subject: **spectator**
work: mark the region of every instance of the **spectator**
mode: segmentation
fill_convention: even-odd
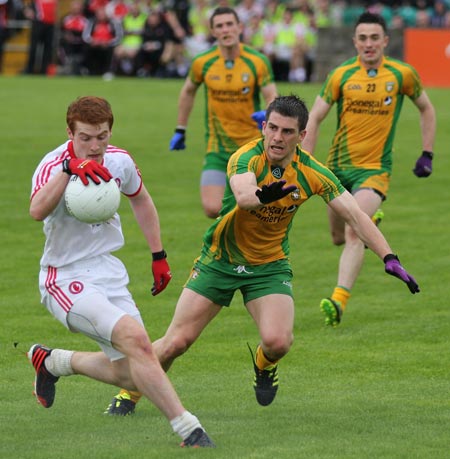
[[[288,8],[284,11],[282,20],[274,23],[273,46],[273,54],[272,58],[274,75],[277,81],[283,81],[300,82],[305,81],[306,77],[304,62],[306,28],[300,24],[293,21],[293,10]]]
[[[329,0],[317,0],[314,4],[314,16],[315,24],[317,28],[324,28],[329,27],[333,25],[332,12]]]
[[[24,16],[32,22],[31,29],[31,35],[29,48],[28,61],[24,73],[29,74],[39,73],[40,74],[46,74],[51,63],[54,47],[54,38],[55,24],[57,16],[57,0],[34,0],[24,6]]]
[[[418,9],[416,13],[416,27],[419,28],[426,28],[430,27],[430,16],[427,10],[425,9]]]
[[[256,15],[261,16],[264,14],[263,7],[257,0],[241,0],[235,8],[235,10],[242,24],[247,25],[252,17]]]
[[[189,20],[192,30],[192,35],[186,37],[184,41],[187,54],[191,59],[198,54],[206,50],[210,47],[212,40],[209,31],[209,22],[210,10],[208,0],[194,0],[193,7],[189,9]]]
[[[310,17],[314,12],[311,6],[307,0],[293,0],[291,4],[290,3],[290,8],[293,12],[293,22],[301,24],[304,26],[308,25],[310,21]]]
[[[272,44],[274,40],[274,28],[272,24],[261,15],[256,14],[250,17],[243,31],[243,42],[249,45],[270,57],[273,57],[273,48]]]
[[[372,0],[366,10],[374,14],[378,14],[383,17],[386,23],[387,27],[391,26],[393,16],[393,12],[392,8],[384,4],[383,3],[382,1]]]
[[[444,0],[435,0],[434,4],[430,19],[429,26],[436,28],[445,28],[447,23],[448,9],[447,5]]]
[[[86,27],[83,32],[82,36],[83,40],[86,44],[86,49],[85,62],[87,70],[90,75],[103,75],[106,79],[111,77],[111,67],[114,48],[121,42],[123,35],[123,30],[121,24],[113,19],[109,19],[107,15],[104,7],[99,7],[95,12],[95,16],[89,19]]]
[[[394,15],[393,15],[390,28],[393,30],[401,30],[405,28],[405,22],[403,17],[396,11],[394,11]]]
[[[134,75],[136,72],[136,59],[141,47],[143,40],[142,36],[147,17],[148,16],[141,11],[140,1],[136,0],[129,6],[129,11],[122,19],[123,37],[122,42],[114,49],[113,64],[113,72],[115,73],[119,72],[125,75]]]
[[[114,19],[118,21],[122,21],[124,17],[129,13],[130,7],[125,0],[113,0],[108,2],[105,7],[106,13],[109,18]]]
[[[277,0],[266,0],[264,8],[264,20],[268,22],[273,23],[282,19],[283,14],[286,8],[285,4],[281,3]]]
[[[416,23],[416,9],[409,0],[402,0],[399,6],[396,10],[396,15],[398,15],[403,19],[404,27],[415,27]],[[398,26],[398,21],[396,21],[396,22]]]
[[[192,30],[189,21],[189,8],[190,10],[189,0],[163,0],[161,3],[163,7],[163,11],[165,19],[171,28],[173,35],[172,39],[173,43],[171,61],[173,61],[173,69],[169,67],[170,75],[168,76],[184,78],[187,74],[189,67],[189,62],[187,62],[185,55],[185,40],[192,35]]]
[[[70,4],[69,11],[62,19],[60,28],[61,32],[60,45],[58,51],[59,59],[62,66],[62,73],[70,75],[80,75],[84,57],[84,43],[82,39],[82,33],[87,24],[87,19],[83,12],[84,6],[82,0],[72,0]]]
[[[142,34],[142,43],[141,48],[136,59],[137,75],[141,77],[153,76],[157,76],[161,77],[166,76],[166,67],[173,53],[173,48],[172,33],[170,27],[165,20],[163,15],[158,10],[152,10],[148,15]]]
[[[110,0],[85,0],[85,7],[84,11],[85,15],[89,18],[94,17],[95,15],[96,10],[101,7],[106,8],[106,7],[109,3]]]

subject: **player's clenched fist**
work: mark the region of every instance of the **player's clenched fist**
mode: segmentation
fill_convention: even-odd
[[[170,269],[166,259],[167,255],[163,249],[161,252],[156,252],[152,254],[153,258],[152,266],[152,270],[154,279],[154,283],[151,291],[153,296],[157,295],[164,290],[170,281],[172,277]]]
[[[79,176],[83,184],[87,186],[89,182],[87,177],[91,178],[94,183],[99,184],[100,182],[99,177],[107,182],[112,178],[112,176],[108,169],[100,164],[93,160],[90,160],[78,158],[66,158],[62,164],[64,172],[70,175],[75,175]]]
[[[170,142],[169,149],[172,150],[184,150],[186,147],[185,143],[186,139],[186,129],[181,127],[177,127],[173,136]]]

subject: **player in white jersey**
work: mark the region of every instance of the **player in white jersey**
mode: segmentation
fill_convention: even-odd
[[[69,215],[65,207],[63,194],[70,177],[76,173],[86,185],[89,177],[98,184],[100,179],[116,181],[122,193],[129,198],[135,216],[153,256],[152,269],[154,280],[151,294],[156,295],[165,289],[171,278],[170,270],[162,244],[157,210],[143,182],[137,166],[126,151],[109,145],[114,120],[110,105],[105,99],[90,96],[82,97],[71,103],[67,111],[68,141],[45,156],[33,175],[30,214],[36,220],[43,221],[46,239],[39,279],[42,302],[53,316],[73,332],[79,332],[95,340],[101,348],[101,352],[82,352],[48,348],[39,344],[33,345],[27,354],[36,371],[36,397],[46,409],[53,405],[55,394],[55,385],[61,376],[81,374],[100,381],[142,393],[167,417],[173,429],[183,440],[181,446],[214,446],[196,417],[185,409],[159,362],[138,310],[128,289],[128,274],[122,262],[111,254],[125,243],[118,213],[107,222],[96,224],[83,223]]]

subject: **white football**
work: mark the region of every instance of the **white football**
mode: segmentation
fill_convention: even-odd
[[[100,179],[100,184],[96,184],[88,177],[89,184],[85,186],[78,175],[72,175],[65,189],[65,203],[68,213],[80,221],[87,223],[99,223],[104,222],[113,217],[119,206],[120,202],[120,191],[118,186],[114,179],[107,182]]]

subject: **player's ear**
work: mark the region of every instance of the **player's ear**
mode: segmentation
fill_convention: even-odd
[[[73,140],[73,136],[74,137],[72,132],[68,126],[66,129],[67,135],[68,133],[68,138],[71,140]]]
[[[307,132],[305,128],[304,130],[300,131],[299,134],[299,143],[301,143],[305,137]]]

